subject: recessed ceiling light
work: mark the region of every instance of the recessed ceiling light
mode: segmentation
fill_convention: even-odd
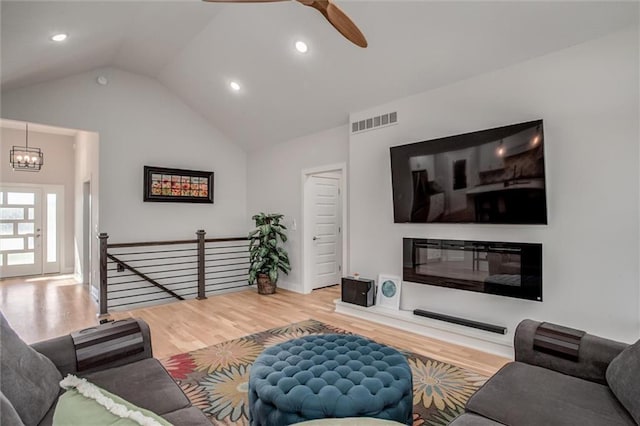
[[[51,40],[58,42],[59,42],[63,41],[67,39],[68,35],[64,33],[60,33],[53,35],[51,38]]]
[[[236,92],[240,90],[241,87],[240,84],[235,81],[231,81],[229,84],[231,89]]]
[[[295,46],[296,50],[301,53],[306,53],[308,50],[308,46],[305,42],[301,41],[296,41]]]

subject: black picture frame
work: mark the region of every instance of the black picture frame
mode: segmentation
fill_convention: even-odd
[[[144,166],[143,191],[143,202],[171,202],[194,203],[203,203],[214,204],[214,172],[170,168],[150,166]]]

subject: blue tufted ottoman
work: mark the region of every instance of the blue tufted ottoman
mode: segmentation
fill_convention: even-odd
[[[407,424],[412,424],[412,374],[405,357],[394,349],[354,335],[329,334],[305,336],[265,349],[252,366],[249,383],[249,410],[251,424],[270,426],[286,425],[313,419],[351,417],[372,417],[396,421]]]

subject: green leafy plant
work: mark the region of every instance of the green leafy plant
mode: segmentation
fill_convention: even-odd
[[[278,246],[279,240],[283,243],[287,241],[287,237],[285,233],[286,227],[280,223],[284,215],[280,214],[271,214],[259,213],[251,218],[255,221],[256,229],[249,233],[248,237],[250,241],[249,251],[250,255],[249,282],[251,284],[255,283],[259,274],[264,274],[268,275],[272,283],[276,283],[280,271],[288,274],[291,269],[287,252],[283,248]]]

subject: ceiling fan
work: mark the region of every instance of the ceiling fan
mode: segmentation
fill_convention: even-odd
[[[337,30],[346,38],[353,43],[362,48],[366,48],[368,44],[366,39],[362,33],[346,14],[335,4],[330,0],[294,0],[306,6],[312,7],[320,12],[333,26]],[[289,1],[287,0],[203,0],[207,2],[245,3],[259,3],[270,2]]]

